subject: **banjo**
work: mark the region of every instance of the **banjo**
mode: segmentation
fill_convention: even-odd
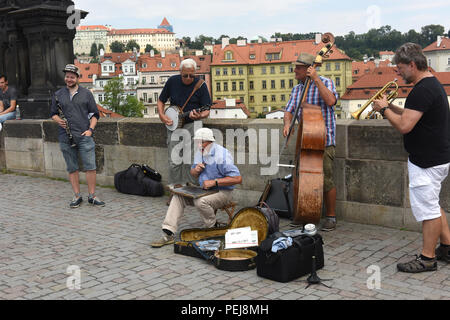
[[[179,128],[183,127],[184,123],[185,125],[185,121],[189,116],[190,112],[194,110],[198,112],[202,112],[208,110],[210,110],[211,107],[209,105],[205,106],[199,108],[184,112],[182,110],[180,107],[173,105],[168,107],[165,111],[165,115],[170,118],[173,122],[170,126],[166,124],[166,128],[171,131],[173,131]]]
[[[196,84],[193,89],[193,90],[184,104],[181,108],[175,105],[169,106],[165,111],[165,115],[170,118],[174,122],[170,126],[166,124],[166,128],[171,131],[174,131],[179,128],[183,127],[183,126],[191,111],[196,110],[194,111],[200,112],[210,110],[210,106],[205,106],[185,112],[183,111],[190,99],[193,95],[205,82],[202,78]]]

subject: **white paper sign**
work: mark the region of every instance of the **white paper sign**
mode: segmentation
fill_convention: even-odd
[[[225,235],[225,249],[250,247],[258,245],[258,237],[257,230],[252,231],[250,227],[244,227],[242,228],[229,229]]]

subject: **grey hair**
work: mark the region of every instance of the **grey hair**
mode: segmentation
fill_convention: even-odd
[[[396,64],[400,63],[404,64],[408,64],[413,61],[417,67],[418,70],[423,71],[427,70],[428,66],[426,57],[423,53],[422,48],[420,45],[413,43],[406,43],[398,48],[392,61]]]
[[[180,65],[180,70],[182,70],[184,68],[193,68],[195,71],[197,68],[197,64],[194,59],[189,58],[184,60],[183,60]]]

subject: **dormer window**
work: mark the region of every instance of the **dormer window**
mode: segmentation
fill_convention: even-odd
[[[162,68],[162,64],[160,61],[157,65],[158,68]]]
[[[251,59],[255,59],[255,54],[250,54],[249,58]]]
[[[175,68],[176,67],[176,63],[174,62],[172,62],[171,65],[172,68]]]
[[[233,53],[232,51],[229,51],[225,52],[225,60],[233,60]]]

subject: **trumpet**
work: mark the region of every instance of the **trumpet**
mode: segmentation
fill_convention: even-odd
[[[374,100],[380,99],[386,92],[390,87],[394,86],[394,89],[388,94],[387,99],[390,103],[395,100],[395,99],[398,95],[398,88],[397,79],[395,78],[394,80],[389,82],[381,89],[370,99],[362,106],[357,110],[355,112],[351,113],[352,118],[354,119],[358,119],[359,120],[361,115],[368,106],[372,104]],[[374,115],[375,111],[376,110],[372,110],[367,114],[366,119],[370,118]]]

